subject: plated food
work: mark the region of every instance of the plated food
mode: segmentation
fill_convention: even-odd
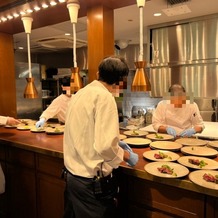
[[[54,127],[56,128],[48,127],[46,129],[46,134],[51,135],[60,135],[64,133],[64,128],[60,127]]]
[[[181,151],[182,153],[188,155],[203,156],[207,157],[216,156],[218,153],[218,151],[215,149],[204,146],[203,147],[201,146],[195,146],[193,147],[187,146],[183,147],[182,146]]]
[[[123,140],[125,142],[132,147],[144,147],[148,146],[151,142],[151,140],[143,138],[137,137],[130,137],[132,138],[127,138]]]
[[[207,144],[207,141],[199,139],[193,138],[179,138],[181,139],[177,139],[175,142],[179,143],[185,146],[203,146]]]
[[[171,162],[154,162],[146,164],[144,168],[146,172],[147,172],[152,175],[159,177],[168,178],[177,178],[187,176],[189,172],[188,168],[177,163]]]
[[[24,130],[29,130],[34,126],[24,125],[19,125],[18,127],[17,125],[17,130],[21,130],[26,131]]]
[[[124,135],[134,137],[139,137],[142,136],[140,137],[148,135],[148,132],[140,130],[136,130],[132,129],[134,130],[124,131],[123,133]]]
[[[217,140],[215,141],[210,141],[208,142],[208,146],[218,150],[218,141]]]
[[[194,183],[200,186],[211,189],[218,190],[218,185],[217,181],[218,175],[218,171],[214,170],[198,170],[191,172],[189,175],[189,179]]]
[[[30,129],[31,132],[36,133],[41,133],[45,132],[45,129],[42,127],[38,128],[34,127]]]
[[[153,149],[168,150],[174,151],[178,150],[183,146],[180,144],[175,142],[167,141],[155,141],[150,143],[150,148]]]
[[[194,169],[204,169],[213,170],[218,169],[218,162],[214,160],[207,158],[196,156],[181,156],[177,161],[181,164],[187,167]]]
[[[143,153],[143,157],[149,160],[154,161],[176,161],[180,156],[177,154],[173,152],[164,150],[152,150],[150,151],[146,151]]]
[[[171,140],[175,138],[171,135],[159,133],[154,133],[152,134],[145,135],[147,136],[145,137],[154,141],[158,141],[156,140],[162,141],[162,140],[166,141],[167,140]]]

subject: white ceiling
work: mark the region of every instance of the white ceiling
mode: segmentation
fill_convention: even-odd
[[[144,17],[143,21],[144,25],[144,44],[147,40],[146,33],[147,27],[153,25],[157,25],[169,22],[177,22],[182,20],[206,15],[218,13],[218,0],[191,0],[185,3],[181,4],[177,4],[172,6],[167,4],[166,0],[153,0],[145,2],[144,13]],[[65,32],[72,33],[72,25],[69,21],[37,29],[32,30],[30,37],[31,37],[31,52],[41,52],[54,51],[62,49],[68,47],[66,48],[73,47],[72,36],[64,36]],[[114,34],[115,41],[120,39],[124,40],[128,40],[130,44],[139,44],[139,10],[136,4],[131,6],[125,7],[114,11]],[[78,19],[78,23],[76,24],[77,40],[78,40],[77,47],[85,46],[87,41],[87,18],[83,17]],[[14,34],[15,50],[20,46],[26,47],[26,36],[24,32],[22,33]],[[183,6],[187,6],[191,12],[185,14],[172,16],[168,16],[161,10],[168,10],[168,12],[177,13],[183,11]],[[56,38],[56,40],[50,43],[46,44],[38,43],[38,41],[45,38]],[[153,14],[157,12],[161,12],[162,16],[158,17],[154,17]]]

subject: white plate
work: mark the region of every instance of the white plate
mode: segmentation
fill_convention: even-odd
[[[181,139],[177,139],[175,142],[179,143],[185,146],[203,146],[207,144],[207,141],[194,138],[179,138]]]
[[[143,138],[131,137],[133,138],[127,138],[123,140],[123,141],[127,143],[128,145],[137,147],[148,146],[151,142],[151,140]]]
[[[159,133],[157,133],[159,137],[160,135],[161,137],[162,138],[157,138],[156,134],[150,134],[146,136],[146,138],[157,141],[162,141],[171,140],[175,138],[171,135]]]
[[[202,178],[204,177],[203,176],[206,172],[207,174],[209,173],[214,176],[217,175],[218,175],[218,171],[212,170],[196,170],[198,171],[194,171],[189,174],[189,179],[194,183],[200,186],[211,189],[218,190],[218,184],[212,182],[208,182]]]
[[[186,176],[189,172],[188,168],[177,163],[169,162],[153,162],[145,165],[144,169],[150,174],[154,175],[155,176],[167,178],[177,178]],[[162,167],[162,165],[168,165],[169,167],[173,169],[174,173],[178,174],[176,175],[172,175],[164,173],[159,172],[158,168]]]
[[[120,134],[119,137],[120,140],[126,139],[128,137],[126,135]]]
[[[17,126],[18,131],[19,130],[26,131],[31,129],[32,127],[28,125],[22,125],[24,126],[20,125],[22,126]]]
[[[33,127],[35,128],[31,128],[30,131],[34,133],[41,133],[45,132],[45,129],[43,128],[39,128]]]
[[[164,150],[150,150],[152,151],[147,151],[143,153],[143,156],[147,159],[154,161],[176,161],[180,156],[177,154],[173,152]],[[162,159],[158,159],[154,157],[155,154],[159,154],[159,152],[161,152],[168,156],[168,157]]]
[[[128,136],[135,137],[145,136],[148,135],[148,132],[139,130],[130,130],[128,131],[124,131],[123,134]]]
[[[18,127],[15,125],[6,125],[3,127],[11,129],[16,129]]]
[[[181,152],[185,154],[199,156],[206,156],[204,157],[216,156],[218,153],[218,151],[212,148],[211,148],[204,146],[203,147],[199,146],[189,147],[190,146],[186,146],[182,148],[181,147]]]
[[[218,169],[218,162],[214,160],[207,158],[195,156],[183,156],[181,157],[177,160],[180,164],[181,164],[187,167],[195,169],[208,169],[213,170]],[[202,167],[199,166],[191,163],[190,164],[189,159],[193,159],[201,161],[203,161],[208,164]]]
[[[60,135],[64,133],[64,128],[60,127],[53,128],[49,127],[46,127],[45,132],[46,130],[46,134],[53,135]]]
[[[150,142],[150,147],[154,149],[167,150],[171,150],[173,151],[178,150],[183,146],[180,144],[175,142],[167,141],[155,141],[151,143]]]
[[[218,149],[218,141],[209,141],[208,144],[208,146],[212,147],[216,149]]]

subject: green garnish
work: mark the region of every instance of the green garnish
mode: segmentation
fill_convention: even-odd
[[[137,130],[133,130],[132,136],[133,135],[138,135],[140,134],[135,131]]]
[[[163,139],[163,136],[159,135],[156,133],[155,134],[155,138],[162,139]]]

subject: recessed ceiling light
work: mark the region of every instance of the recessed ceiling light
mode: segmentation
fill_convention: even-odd
[[[45,4],[42,4],[43,9],[44,8],[48,8],[48,5],[44,3]]]
[[[39,11],[40,9],[40,7],[36,6],[34,8],[35,11]]]
[[[66,36],[72,35],[69,33],[65,33]]]
[[[19,50],[23,50],[25,48],[22,47],[18,47]]]
[[[57,3],[55,1],[51,1],[50,4],[51,6],[55,6]]]
[[[162,14],[158,12],[159,13],[154,13],[154,17],[155,15],[157,17],[162,15]]]

